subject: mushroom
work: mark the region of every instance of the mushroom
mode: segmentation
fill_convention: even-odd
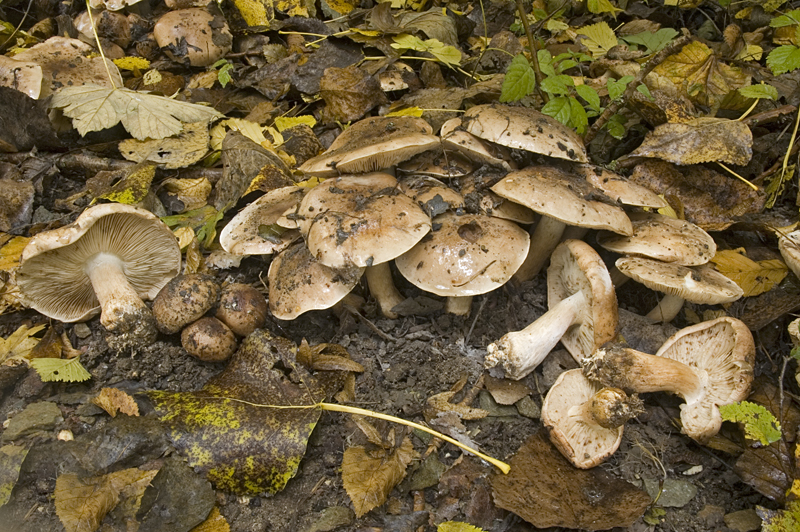
[[[788,234],[780,236],[778,243],[780,253],[788,267],[794,272],[796,276],[800,277],[800,231],[795,231]]]
[[[465,156],[469,159],[484,164],[500,167],[507,171],[512,169],[513,161],[509,162],[511,160],[507,149],[501,146],[491,144],[483,141],[474,135],[464,130],[461,126],[461,118],[457,117],[444,122],[440,130],[440,134],[442,146],[446,153],[450,151]]]
[[[567,240],[560,244],[553,253],[547,275],[549,311],[522,330],[508,333],[487,347],[485,367],[490,368],[501,364],[507,378],[520,380],[535,369],[560,340],[577,362],[592,353],[595,349],[614,338],[618,324],[617,302],[608,272],[600,256],[587,244],[578,240]]]
[[[224,323],[236,334],[240,336],[247,336],[259,328],[263,328],[266,322],[267,310],[267,301],[261,292],[251,286],[241,283],[232,283],[223,288],[216,317]]]
[[[213,14],[203,8],[190,8],[170,11],[161,17],[155,25],[153,32],[157,43],[171,59],[178,61],[186,58],[191,66],[200,67],[210,66],[226,55],[231,50],[233,39],[224,17],[221,13]]]
[[[169,334],[176,333],[189,324],[199,319],[216,304],[221,289],[213,276],[197,273],[179,275],[170,280],[158,293],[153,301],[152,310],[156,320],[157,327],[162,333]]]
[[[408,160],[403,162],[397,166],[397,173],[404,175],[424,175],[439,179],[449,179],[462,177],[471,173],[476,169],[475,166],[470,159],[458,153],[447,153],[441,150],[439,151],[430,151],[424,152]]]
[[[410,250],[394,260],[398,270],[409,282],[426,291],[448,298],[446,305],[447,311],[459,315],[469,315],[472,296],[489,292],[505,283],[518,268],[527,252],[529,241],[527,233],[512,222],[483,215],[459,215],[447,213],[433,219],[435,229]]]
[[[491,189],[500,196],[526,206],[542,215],[532,234],[530,253],[523,265],[514,277],[517,281],[522,282],[533,278],[541,269],[560,240],[567,225],[609,230],[624,235],[630,235],[633,231],[631,222],[621,208],[596,200],[604,196],[601,192],[588,184],[585,180],[552,167],[540,166],[532,166],[509,174],[494,185]]]
[[[396,180],[390,175],[382,172],[356,176],[346,176],[324,182],[308,192],[300,204],[298,225],[310,251],[319,262],[329,267],[340,268],[353,266],[367,268],[367,279],[372,295],[377,299],[382,312],[386,317],[397,318],[390,309],[405,300],[393,285],[388,262],[409,250],[431,229],[430,219],[417,203],[398,189]]]
[[[182,345],[189,354],[205,362],[221,362],[227,360],[237,349],[237,339],[233,332],[221,321],[213,317],[204,317],[191,324],[182,331],[181,336]]]
[[[701,443],[705,443],[720,430],[722,421],[718,407],[745,399],[748,395],[753,377],[755,350],[752,334],[744,323],[732,317],[722,317],[682,329],[667,340],[654,356],[628,348],[615,346],[599,349],[583,362],[585,376],[601,384],[639,393],[665,391],[678,395],[686,401],[681,407],[682,432]]]
[[[642,402],[636,395],[628,396],[622,389],[605,387],[591,381],[585,377],[580,368],[562,372],[548,392],[542,405],[541,414],[542,423],[548,430],[551,441],[566,458],[578,468],[587,469],[598,465],[617,450],[621,441],[625,422],[644,411]]]
[[[42,89],[42,82],[43,76],[42,67],[34,62],[27,62],[13,59],[0,55],[0,86],[13,88],[25,94],[33,99],[38,99]]]
[[[583,175],[588,183],[601,191],[608,197],[619,204],[656,209],[660,209],[668,206],[667,201],[648,188],[630,181],[622,176],[604,168],[588,164],[586,165],[578,165],[577,171]]]
[[[181,255],[177,240],[171,230],[153,214],[142,209],[122,204],[111,203],[94,206],[84,211],[72,224],[34,236],[23,251],[16,279],[27,305],[52,318],[65,322],[85,321],[100,312],[102,326],[116,334],[107,340],[113,349],[122,350],[153,342],[156,336],[155,319],[142,299],[152,299],[171,278],[178,274],[181,262]]]
[[[428,216],[432,218],[449,210],[462,212],[465,206],[464,199],[460,194],[437,179],[424,175],[412,175],[399,182],[399,189],[417,203]]]
[[[386,169],[419,153],[439,147],[439,138],[432,134],[432,127],[424,119],[408,116],[397,117],[370,117],[355,123],[341,133],[325,152],[306,161],[298,169],[306,174],[322,177],[333,177],[341,174],[373,172]]]
[[[736,283],[715,270],[713,266],[706,264],[693,268],[646,258],[634,257],[621,257],[615,264],[620,273],[641,283],[651,289],[667,294],[646,316],[653,320],[663,322],[671,321],[680,311],[685,301],[701,304],[716,304],[732,302],[742,297],[744,291]]]

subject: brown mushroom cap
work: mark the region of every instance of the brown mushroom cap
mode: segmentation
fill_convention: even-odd
[[[305,162],[298,169],[304,173],[321,177],[333,177],[340,174],[373,172],[386,169],[419,153],[439,147],[439,140],[432,132],[431,127],[424,119],[408,116],[398,117],[370,117],[355,123],[341,133],[324,153]]]
[[[221,362],[227,360],[237,349],[237,339],[233,332],[221,321],[213,317],[204,317],[191,324],[182,331],[181,336],[182,345],[189,354],[205,362]]]
[[[408,160],[398,164],[397,169],[398,174],[407,175],[424,175],[439,179],[448,179],[462,177],[471,173],[476,169],[474,164],[466,157],[456,152],[447,153],[440,150],[424,152]]]
[[[299,211],[300,219],[298,224],[310,251],[321,264],[336,268],[348,266],[364,267],[379,264],[390,260],[405,252],[417,243],[430,229],[430,219],[412,199],[400,192],[395,179],[390,174],[374,173],[360,176],[350,176],[328,180],[310,190],[302,200]]]
[[[604,248],[617,253],[647,257],[665,262],[672,262],[686,266],[695,266],[707,263],[716,254],[716,245],[712,237],[704,230],[692,223],[654,213],[632,213],[630,217],[634,233],[628,236],[605,232],[598,233],[598,243]]]
[[[473,174],[461,179],[461,193],[464,197],[469,212],[484,214],[513,221],[522,224],[532,224],[536,219],[536,213],[527,207],[516,202],[502,197],[490,190],[489,186],[494,176]]]
[[[260,197],[236,214],[220,233],[220,244],[226,252],[241,255],[262,255],[276,253],[284,249],[300,236],[298,230],[288,230],[272,234],[267,234],[261,229],[271,229],[286,211],[299,204],[307,189],[300,187],[291,186],[275,189]]]
[[[269,309],[276,318],[290,321],[306,311],[330,308],[347,295],[356,285],[364,272],[364,268],[351,267],[333,268],[323,265],[315,259],[303,242],[296,242],[280,253],[272,261],[268,271],[269,291]]]
[[[210,66],[230,52],[233,39],[228,27],[227,23],[221,13],[214,15],[202,8],[189,8],[170,11],[161,17],[155,25],[153,32],[157,43],[171,59],[179,61],[185,57],[192,66],[203,67]]]
[[[213,276],[197,273],[174,276],[159,292],[153,301],[152,309],[159,331],[166,334],[172,334],[176,333],[189,324],[199,319],[216,304],[219,294],[220,288]]]
[[[266,322],[267,310],[267,300],[261,292],[251,286],[241,283],[231,283],[222,289],[216,317],[224,323],[236,334],[240,336],[249,336],[255,329],[263,328]]]
[[[466,131],[461,128],[461,117],[456,117],[445,122],[440,129],[441,142],[445,151],[459,154],[479,163],[502,167],[508,171],[511,167],[507,151],[504,147],[485,142],[476,136]]]
[[[622,176],[604,168],[591,165],[579,165],[578,170],[591,185],[600,190],[607,196],[620,204],[658,209],[668,206],[668,202],[650,189],[632,182]]]
[[[511,148],[524,150],[557,158],[580,162],[588,161],[582,140],[574,131],[553,118],[533,109],[499,104],[486,104],[472,107],[463,116],[462,123],[466,131],[480,138]]]
[[[515,224],[502,219],[479,215],[458,215],[447,213],[434,218],[433,222],[436,229],[410,250],[395,260],[395,264],[402,275],[414,285],[434,294],[451,297],[470,296],[486,293],[504,284],[513,274],[522,262],[527,252],[529,244],[528,234]]]

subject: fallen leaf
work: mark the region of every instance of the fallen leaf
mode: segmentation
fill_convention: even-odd
[[[17,236],[12,238],[0,248],[0,271],[8,272],[19,266],[20,258],[23,250],[31,238],[25,237]]]
[[[6,504],[10,498],[19,476],[20,469],[28,451],[24,446],[6,445],[0,448],[0,507]]]
[[[136,162],[148,161],[159,164],[168,169],[175,169],[189,166],[203,159],[208,151],[208,126],[207,122],[186,123],[182,132],[176,136],[159,139],[142,140],[132,139],[123,140],[119,144],[119,151],[125,159]]]
[[[750,128],[742,121],[713,118],[699,118],[691,121],[680,123],[668,123],[657,126],[652,132],[648,132],[643,142],[630,156],[635,156],[659,158],[680,165],[687,165],[718,161],[736,165],[745,165],[751,160],[753,139]]]
[[[603,56],[612,48],[618,45],[618,41],[614,32],[606,22],[600,22],[595,24],[583,27],[576,31],[577,35],[585,37],[580,42],[587,47],[593,58],[598,58]]]
[[[156,165],[152,163],[147,162],[137,165],[130,169],[122,170],[115,172],[111,172],[110,178],[107,183],[115,183],[109,187],[106,186],[99,190],[92,190],[95,194],[95,199],[106,199],[113,202],[134,205],[142,201],[149,193],[152,182],[155,175]]]
[[[138,405],[132,397],[120,389],[103,387],[97,396],[91,399],[92,403],[98,406],[115,418],[118,411],[130,416],[138,416],[139,412]]]
[[[38,325],[30,328],[25,325],[20,325],[14,332],[5,339],[0,338],[0,363],[12,357],[23,358],[27,356],[35,346],[39,343],[40,339],[33,336],[45,328],[45,325]]]
[[[209,247],[216,235],[216,223],[224,217],[224,212],[218,211],[213,207],[209,205],[180,214],[160,218],[164,223],[175,231],[177,229],[183,227],[188,227],[194,229],[197,239],[203,242],[204,246]]]
[[[169,178],[163,181],[161,185],[170,197],[173,197],[183,205],[183,209],[174,209],[180,212],[184,212],[200,208],[206,205],[207,200],[212,188],[210,181],[204,177],[199,178]]]
[[[308,438],[321,412],[312,406],[326,397],[319,382],[294,360],[295,345],[285,339],[272,336],[267,330],[259,329],[244,340],[224,371],[209,381],[201,390],[194,392],[176,392],[149,391],[148,395],[154,403],[156,414],[168,428],[169,435],[174,444],[187,458],[190,466],[205,474],[218,489],[244,494],[277,493],[293,477],[305,452]],[[295,405],[300,408],[270,408]]]
[[[478,408],[473,408],[466,405],[455,403],[451,403],[450,400],[457,392],[449,391],[433,395],[427,399],[424,411],[424,417],[429,423],[443,413],[452,412],[456,414],[460,419],[467,420],[475,420],[484,418],[488,415],[488,411]]]
[[[36,371],[43,382],[82,382],[91,378],[91,374],[80,364],[80,356],[70,359],[38,358],[31,360],[31,365]]]
[[[376,79],[354,65],[343,68],[330,67],[326,69],[320,81],[320,95],[326,103],[325,113],[332,120],[338,120],[342,122],[350,122],[361,118],[374,107],[389,103]]]
[[[391,490],[405,477],[407,467],[415,455],[410,438],[406,435],[398,448],[386,449],[377,447],[368,449],[362,446],[354,446],[345,450],[342,462],[342,474],[343,484],[348,495],[353,503],[357,517],[361,517],[371,510],[385,503]]]
[[[711,260],[715,265],[717,270],[740,286],[744,292],[743,297],[756,296],[770,290],[784,279],[789,271],[787,265],[779,259],[755,261],[747,257],[743,248],[733,250],[719,250]]]
[[[762,520],[761,532],[791,532],[800,530],[800,479],[795,479],[787,495],[786,509],[782,510],[772,510],[759,506],[756,507],[756,511]]]
[[[219,509],[216,505],[204,522],[191,529],[190,532],[230,532],[230,527],[224,516],[220,513]]]
[[[464,522],[448,521],[449,522],[444,522],[437,525],[437,532],[483,532],[485,531],[481,528],[476,527]]]
[[[126,130],[136,139],[161,139],[179,134],[183,129],[183,123],[208,122],[223,116],[211,107],[177,101],[162,96],[134,91],[124,88],[110,88],[93,85],[86,85],[78,87],[66,87],[56,94],[51,102],[51,107],[63,109],[64,114],[73,120],[73,124],[82,136],[89,132],[102,130],[112,127],[121,121]]]
[[[275,18],[272,0],[234,0],[234,4],[245,22],[249,26],[253,26],[269,28],[270,22]]]
[[[510,461],[511,469],[507,475],[495,475],[491,481],[495,504],[518,515],[538,528],[559,527],[589,530],[604,530],[614,527],[628,527],[642,515],[651,501],[645,492],[622,480],[613,477],[599,468],[584,470],[574,468],[551,444],[544,433],[540,432],[528,438]]]

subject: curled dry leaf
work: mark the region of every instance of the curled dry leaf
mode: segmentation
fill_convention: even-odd
[[[442,413],[453,412],[459,416],[462,420],[475,420],[484,418],[488,415],[488,411],[478,408],[473,408],[466,405],[455,403],[451,403],[450,400],[457,392],[449,391],[433,395],[427,399],[424,411],[424,415],[427,421],[434,419]]]
[[[138,416],[139,412],[138,405],[132,397],[120,389],[114,388],[102,388],[101,392],[90,401],[98,406],[114,417],[119,412],[132,416]]]

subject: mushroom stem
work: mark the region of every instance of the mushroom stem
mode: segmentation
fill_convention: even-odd
[[[562,300],[538,319],[522,330],[508,333],[495,342],[487,346],[487,354],[484,365],[488,368],[501,364],[507,378],[518,380],[526,376],[538,366],[559,341],[569,327],[573,324],[581,309],[586,303],[586,298],[581,290]]]
[[[572,239],[579,240],[583,240],[590,229],[586,227],[572,226],[568,226],[564,231],[561,237],[561,241]]]
[[[561,237],[566,227],[566,224],[554,218],[543,215],[536,226],[532,233],[528,255],[522,265],[513,276],[514,280],[519,283],[530,280],[536,276],[545,264],[553,251],[561,240]]]
[[[399,316],[391,309],[404,301],[405,297],[398,291],[393,282],[388,261],[375,265],[366,268],[365,273],[370,292],[377,301],[383,315],[388,318],[395,319]]]
[[[124,272],[124,263],[114,254],[102,252],[94,256],[86,263],[84,271],[90,280],[101,306],[101,323],[107,330],[112,331],[118,330],[125,331],[137,324],[133,323],[141,317],[143,313],[149,313],[149,310],[128,280]]]
[[[689,401],[703,392],[703,384],[697,372],[687,364],[665,357],[647,354],[630,348],[614,346],[608,348],[602,348],[583,360],[583,371],[588,378],[605,386],[616,387],[640,393],[663,391],[674,393]]]
[[[609,275],[613,284],[615,288],[619,288],[629,281],[631,277],[629,277],[624,274],[614,265],[609,271]]]
[[[473,296],[451,296],[447,298],[445,305],[445,311],[451,314],[462,316],[469,316],[471,311],[471,307]]]
[[[607,429],[614,429],[623,425],[630,419],[644,411],[643,402],[635,395],[629,396],[622,390],[618,388],[605,387],[596,392],[593,396],[582,404],[571,407],[568,412],[569,417],[579,417],[584,423],[597,425]]]
[[[674,319],[678,314],[682,308],[685,301],[682,297],[668,294],[645,316],[648,318],[658,322],[668,322]]]

